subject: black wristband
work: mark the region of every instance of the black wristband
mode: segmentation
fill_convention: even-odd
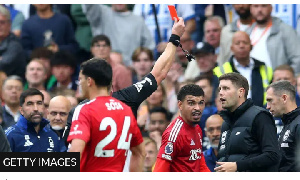
[[[180,37],[178,35],[172,34],[169,40],[169,42],[170,42],[177,47],[179,46],[180,42]]]

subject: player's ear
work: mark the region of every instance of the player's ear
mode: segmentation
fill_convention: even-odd
[[[178,100],[178,106],[179,110],[182,110],[182,101]]]

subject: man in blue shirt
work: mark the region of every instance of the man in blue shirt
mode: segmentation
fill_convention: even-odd
[[[216,171],[214,169],[216,165],[217,158],[218,152],[218,146],[220,138],[221,132],[221,128],[223,121],[222,117],[220,115],[216,114],[209,117],[206,122],[205,133],[206,135],[209,139],[210,144],[210,148],[203,152],[205,159],[207,165],[211,172],[212,172]]]
[[[12,152],[62,152],[66,151],[66,148],[63,141],[62,142],[55,132],[51,130],[49,125],[49,121],[43,118],[44,108],[45,110],[44,101],[44,96],[39,90],[31,88],[23,92],[20,97],[20,111],[21,115],[17,123],[6,130],[6,135],[11,147]]]

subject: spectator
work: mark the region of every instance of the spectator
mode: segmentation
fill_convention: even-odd
[[[160,106],[166,107],[166,93],[163,84],[162,84],[158,86],[157,90],[153,92],[139,108],[138,112],[137,121],[139,127],[147,131],[148,129],[149,122],[150,118],[149,113],[152,108],[157,107],[162,107]]]
[[[92,36],[93,38],[92,33],[89,21],[88,21],[84,12],[83,13],[82,5],[80,4],[71,4],[71,15],[76,24],[75,35],[75,37],[79,45],[78,58],[79,62],[78,64],[82,63],[82,62],[87,60],[91,58],[90,48],[91,46]]]
[[[27,20],[24,23],[22,27],[21,39],[23,47],[26,51],[29,58],[31,53],[35,49],[39,47],[46,47],[54,53],[55,53],[61,50],[68,51],[75,54],[78,48],[78,45],[75,39],[74,32],[72,28],[72,24],[69,18],[65,15],[57,13],[54,13],[52,9],[52,5],[48,4],[34,4],[38,14],[32,16]]]
[[[158,149],[157,149],[158,151],[161,144],[162,135],[165,130],[169,124],[170,122],[170,115],[168,111],[163,107],[155,107],[151,109],[149,113],[150,115],[150,119],[148,131],[149,133],[149,137],[155,141]]]
[[[27,83],[26,89],[31,88],[35,88],[39,90],[45,90],[45,82],[47,77],[46,70],[42,62],[38,59],[32,59],[28,64],[26,68],[25,76]]]
[[[218,56],[217,61],[219,65],[223,64],[229,60],[229,59],[232,55],[231,49],[230,49],[232,41],[233,34],[238,31],[248,31],[251,26],[254,20],[253,19],[250,12],[250,4],[233,4],[236,13],[238,14],[239,18],[230,24],[226,25],[222,30],[221,34],[220,47],[220,53]]]
[[[8,76],[6,80],[3,82],[2,91],[2,96],[5,104],[2,108],[2,120],[3,120],[2,124],[1,124],[4,130],[13,125],[17,122],[20,116],[19,107],[20,99],[19,99],[21,94],[23,90],[23,83],[21,78],[17,76],[13,75],[14,76]]]
[[[76,82],[77,78],[71,76],[75,73],[74,72],[76,67],[76,61],[72,54],[66,51],[60,51],[56,53],[55,53],[53,57],[51,58],[51,62],[52,74],[55,76],[56,80],[51,90],[52,92],[55,88],[60,87],[68,89],[71,89],[75,91],[77,90],[77,84]]]
[[[232,72],[236,72],[241,74],[248,80],[250,88],[247,98],[251,98],[255,105],[262,107],[266,104],[266,95],[265,90],[268,86],[272,80],[272,74],[273,76],[272,68],[267,66],[262,62],[254,58],[250,57],[250,52],[252,48],[250,38],[246,32],[238,31],[233,36],[232,41],[231,50],[233,54],[229,60],[229,61],[225,63],[221,66],[216,67],[214,70],[215,75],[219,77],[223,74]]]
[[[154,49],[154,43],[150,33],[142,18],[133,14],[132,12],[128,10],[126,4],[113,4],[111,8],[104,5],[99,4],[95,5],[87,4],[83,6],[83,10],[91,26],[93,36],[103,34],[109,37],[112,43],[110,48],[114,51],[120,51],[123,56],[123,63],[127,66],[131,66],[131,56],[136,48],[141,47],[146,47],[152,50]]]
[[[45,119],[47,115],[47,110],[48,109],[51,98],[51,95],[49,94],[50,93],[44,90],[40,90],[40,91],[44,96],[44,102],[43,100],[45,108],[45,112],[46,114],[43,115],[45,115]]]
[[[47,118],[50,122],[51,129],[61,138],[65,129],[67,122],[68,115],[71,109],[71,104],[67,98],[63,96],[54,96],[50,101],[47,116]]]
[[[146,75],[151,71],[154,64],[154,59],[152,51],[150,49],[142,47],[138,47],[134,52],[132,56],[132,63],[134,71],[134,73],[132,79],[132,83],[136,83],[141,80]]]
[[[205,133],[209,140],[210,144],[210,148],[206,150],[203,152],[205,159],[207,165],[211,172],[214,172],[214,167],[215,169],[217,159],[218,151],[218,147],[221,135],[221,129],[223,121],[222,117],[220,115],[216,114],[209,117],[206,122],[205,129]]]
[[[156,49],[155,54],[156,59],[159,54],[163,52],[165,48],[168,41],[168,38],[171,34],[171,30],[173,22],[170,16],[167,4],[136,4],[133,9],[133,13],[144,18],[145,23],[151,33],[152,37],[155,41]],[[186,25],[185,31],[190,35],[194,31],[196,27],[195,22],[195,14],[194,10],[193,5],[189,4],[174,4],[179,17],[183,17]],[[158,26],[156,25],[155,16],[157,16],[157,20]]]
[[[110,59],[111,45],[110,39],[107,36],[103,35],[97,35],[99,36],[95,36],[92,40],[92,43],[91,52],[94,57],[104,59],[110,64],[113,70],[113,74],[112,89],[113,91],[117,91],[121,89],[125,88],[131,85],[132,82],[131,73],[126,67],[120,64],[118,64],[114,62]]]
[[[5,7],[9,10],[11,18],[11,30],[15,36],[20,37],[21,33],[21,29],[24,21],[25,19],[25,18],[22,12],[21,12],[17,10],[13,7],[10,5],[2,5]]]
[[[123,58],[122,53],[121,53],[117,51],[112,51],[110,54],[110,58],[113,62],[124,65],[123,60]]]
[[[221,31],[224,26],[224,22],[222,18],[218,16],[212,16],[208,18],[207,19],[204,24],[204,30],[205,40],[207,44],[211,45],[214,49],[215,58],[214,63],[218,62],[216,60],[220,50],[220,43]],[[187,69],[186,68],[185,78],[188,79],[192,79],[196,77],[199,73],[203,71],[201,68],[201,67],[196,66],[197,62],[193,61],[189,63]],[[199,43],[198,43],[196,48],[198,49],[202,47],[203,45],[203,43],[201,42]]]
[[[26,60],[22,46],[15,35],[11,32],[11,17],[9,12],[4,6],[0,5],[0,70],[5,72],[7,76],[13,75],[17,75],[24,79],[25,68],[26,64]]]
[[[200,75],[205,75],[211,78],[214,91],[213,92],[215,95],[215,90],[217,89],[218,85],[218,78],[213,73],[213,69],[216,67],[217,63],[216,64],[217,54],[216,56],[214,47],[209,44],[205,42],[203,43],[201,42],[197,44],[197,47],[194,53],[196,60],[196,64],[195,64],[198,68],[200,72],[198,74],[197,71],[188,71],[192,69],[187,69],[185,73],[185,78],[190,77],[193,79]],[[191,61],[189,64],[190,65]],[[191,75],[186,75],[189,74]]]
[[[299,37],[294,29],[290,26],[286,24],[279,19],[271,16],[272,8],[272,4],[253,4],[250,8],[252,15],[256,22],[252,24],[250,35],[251,40],[253,47],[251,53],[251,57],[259,59],[263,62],[269,67],[271,67],[274,69],[278,66],[284,64],[289,64],[293,68],[296,73],[300,73],[300,41]]]
[[[157,153],[158,153],[157,146],[156,142],[152,139],[147,137],[143,137],[145,146],[146,155],[144,163],[144,172],[152,172],[152,168],[154,167],[156,161]]]
[[[54,75],[53,76],[51,70],[51,66],[50,59],[52,58],[53,54],[53,52],[49,50],[45,47],[42,47],[34,49],[31,55],[31,58],[29,59],[39,59],[43,64],[46,71],[47,76],[45,84],[46,89],[49,90],[51,89],[56,81],[56,79]],[[25,84],[25,89],[27,89],[28,88],[28,84]]]
[[[12,152],[66,152],[66,147],[56,134],[52,131],[48,125],[49,121],[43,118],[44,108],[45,108],[43,102],[44,98],[42,93],[36,89],[28,89],[21,94],[20,99],[20,109],[21,115],[17,123],[6,131],[7,138],[10,144]]]
[[[181,63],[180,63],[177,58],[173,63],[163,83],[166,91],[168,111],[174,114],[178,111],[177,101],[176,86],[179,83],[184,81],[184,68],[183,68]]]

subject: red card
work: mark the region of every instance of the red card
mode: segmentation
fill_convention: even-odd
[[[168,6],[172,20],[175,20],[176,17],[178,21],[179,19],[175,8],[176,7],[172,5],[168,5]]]

